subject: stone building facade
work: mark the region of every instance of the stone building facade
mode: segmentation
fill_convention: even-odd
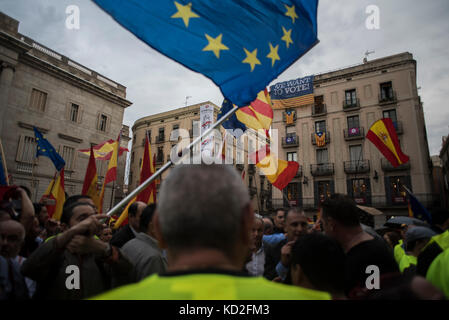
[[[13,184],[27,186],[32,192],[32,201],[38,201],[48,186],[56,171],[50,159],[46,157],[35,158],[36,148],[34,137],[33,126],[37,127],[65,160],[65,189],[68,195],[80,194],[88,161],[88,157],[77,151],[110,139],[116,139],[121,129],[125,132],[121,144],[127,147],[129,127],[122,127],[124,111],[132,103],[126,99],[126,87],[56,52],[18,32],[19,22],[0,12],[0,135],[4,150],[8,169]],[[123,196],[123,182],[126,154],[119,159],[117,189],[114,193],[117,197]],[[107,162],[96,161],[100,183],[107,168]],[[111,204],[112,184],[107,187],[105,198],[105,209]]]
[[[129,191],[134,190],[140,183],[140,169],[143,157],[145,137],[147,133],[150,139],[152,154],[156,156],[156,170],[169,161],[172,148],[178,144],[180,138],[175,132],[176,129],[183,129],[187,130],[191,142],[194,137],[200,136],[200,109],[202,105],[212,105],[214,109],[214,123],[221,108],[208,101],[203,103],[193,105],[145,117],[137,120],[132,127],[133,136],[128,183]],[[254,209],[258,212],[266,214],[271,206],[271,185],[253,164],[249,163],[248,158],[248,151],[255,152],[257,135],[254,131],[249,130],[239,139],[235,139],[230,135],[226,135],[224,147],[221,143],[221,136],[214,142],[214,153],[217,157],[225,151],[225,163],[234,165],[244,177],[244,181],[248,187]],[[161,182],[168,176],[170,169],[167,169],[157,181],[158,189]],[[220,125],[220,133],[223,138],[225,131]],[[194,147],[194,153],[199,151],[198,147]]]
[[[320,202],[333,193],[350,194],[358,204],[379,208],[387,215],[396,215],[407,214],[407,203],[404,190],[401,185],[407,186],[426,207],[435,205],[431,182],[431,165],[422,103],[416,86],[416,63],[411,53],[403,53],[370,61],[366,61],[362,64],[314,76],[314,104],[302,106],[291,105],[286,109],[275,109],[274,114],[273,128],[278,130],[280,158],[299,161],[300,173],[284,191],[290,202],[310,210],[311,214],[316,214]],[[397,168],[393,168],[372,143],[365,136],[372,124],[383,117],[388,117],[392,119],[398,135],[402,151],[411,157],[408,163]],[[278,207],[286,206],[286,199],[276,189],[273,193],[273,206]],[[320,131],[326,134],[326,144],[318,148],[315,133]],[[293,123],[287,124],[286,111],[293,112],[294,118]]]

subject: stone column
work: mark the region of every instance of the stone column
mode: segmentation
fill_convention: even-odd
[[[0,138],[3,134],[3,123],[4,123],[7,110],[7,106],[9,95],[10,87],[11,87],[15,71],[15,67],[11,64],[6,62],[2,62],[1,66],[0,83]]]

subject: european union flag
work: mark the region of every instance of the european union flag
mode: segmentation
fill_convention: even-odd
[[[409,201],[411,208],[414,217],[421,220],[425,220],[430,224],[432,223],[432,219],[430,214],[427,210],[411,192],[407,188],[403,188],[408,192],[409,197]]]
[[[65,162],[63,158],[57,153],[55,149],[43,136],[37,129],[38,128],[33,127],[35,133],[35,137],[37,145],[37,148],[36,157],[40,157],[38,156],[42,155],[50,158],[58,171],[59,171],[65,166]]]
[[[275,78],[317,43],[317,14],[318,0],[222,0],[218,1],[202,0],[177,1],[157,0],[92,0],[123,26],[143,41],[158,51],[189,68],[203,74],[212,80],[219,87],[225,97],[240,107],[247,105]]]

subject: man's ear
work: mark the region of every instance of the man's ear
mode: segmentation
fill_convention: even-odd
[[[245,246],[250,244],[250,234],[252,227],[253,226],[255,217],[254,216],[254,211],[251,203],[250,203],[242,209],[242,221],[241,236],[242,242]]]
[[[159,220],[157,208],[152,219],[153,229],[160,248],[165,249],[167,248],[167,245],[162,235]]]

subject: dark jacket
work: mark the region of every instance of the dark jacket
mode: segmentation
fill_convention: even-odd
[[[278,276],[276,269],[277,264],[278,264],[281,259],[281,250],[283,246],[287,243],[287,239],[284,239],[278,243],[273,246],[272,245],[268,245],[265,249],[265,258],[264,273],[264,277],[270,280],[272,280]]]
[[[22,264],[21,271],[23,275],[37,282],[36,292],[33,298],[38,299],[60,299],[64,300],[75,299],[83,299],[103,292],[115,287],[126,284],[128,280],[128,275],[132,270],[133,266],[121,253],[119,249],[115,248],[117,251],[117,259],[114,261],[107,261],[93,254],[77,255],[71,253],[65,249],[60,249],[56,247],[56,238],[52,238],[43,244],[29,256],[27,260]],[[77,266],[79,270],[79,289],[67,289],[67,283],[71,275],[76,275],[72,268],[66,268],[72,265]]]
[[[116,233],[113,236],[110,242],[111,245],[120,248],[126,243],[130,240],[134,239],[136,237],[135,236],[129,225],[130,224],[128,224],[123,227]]]

